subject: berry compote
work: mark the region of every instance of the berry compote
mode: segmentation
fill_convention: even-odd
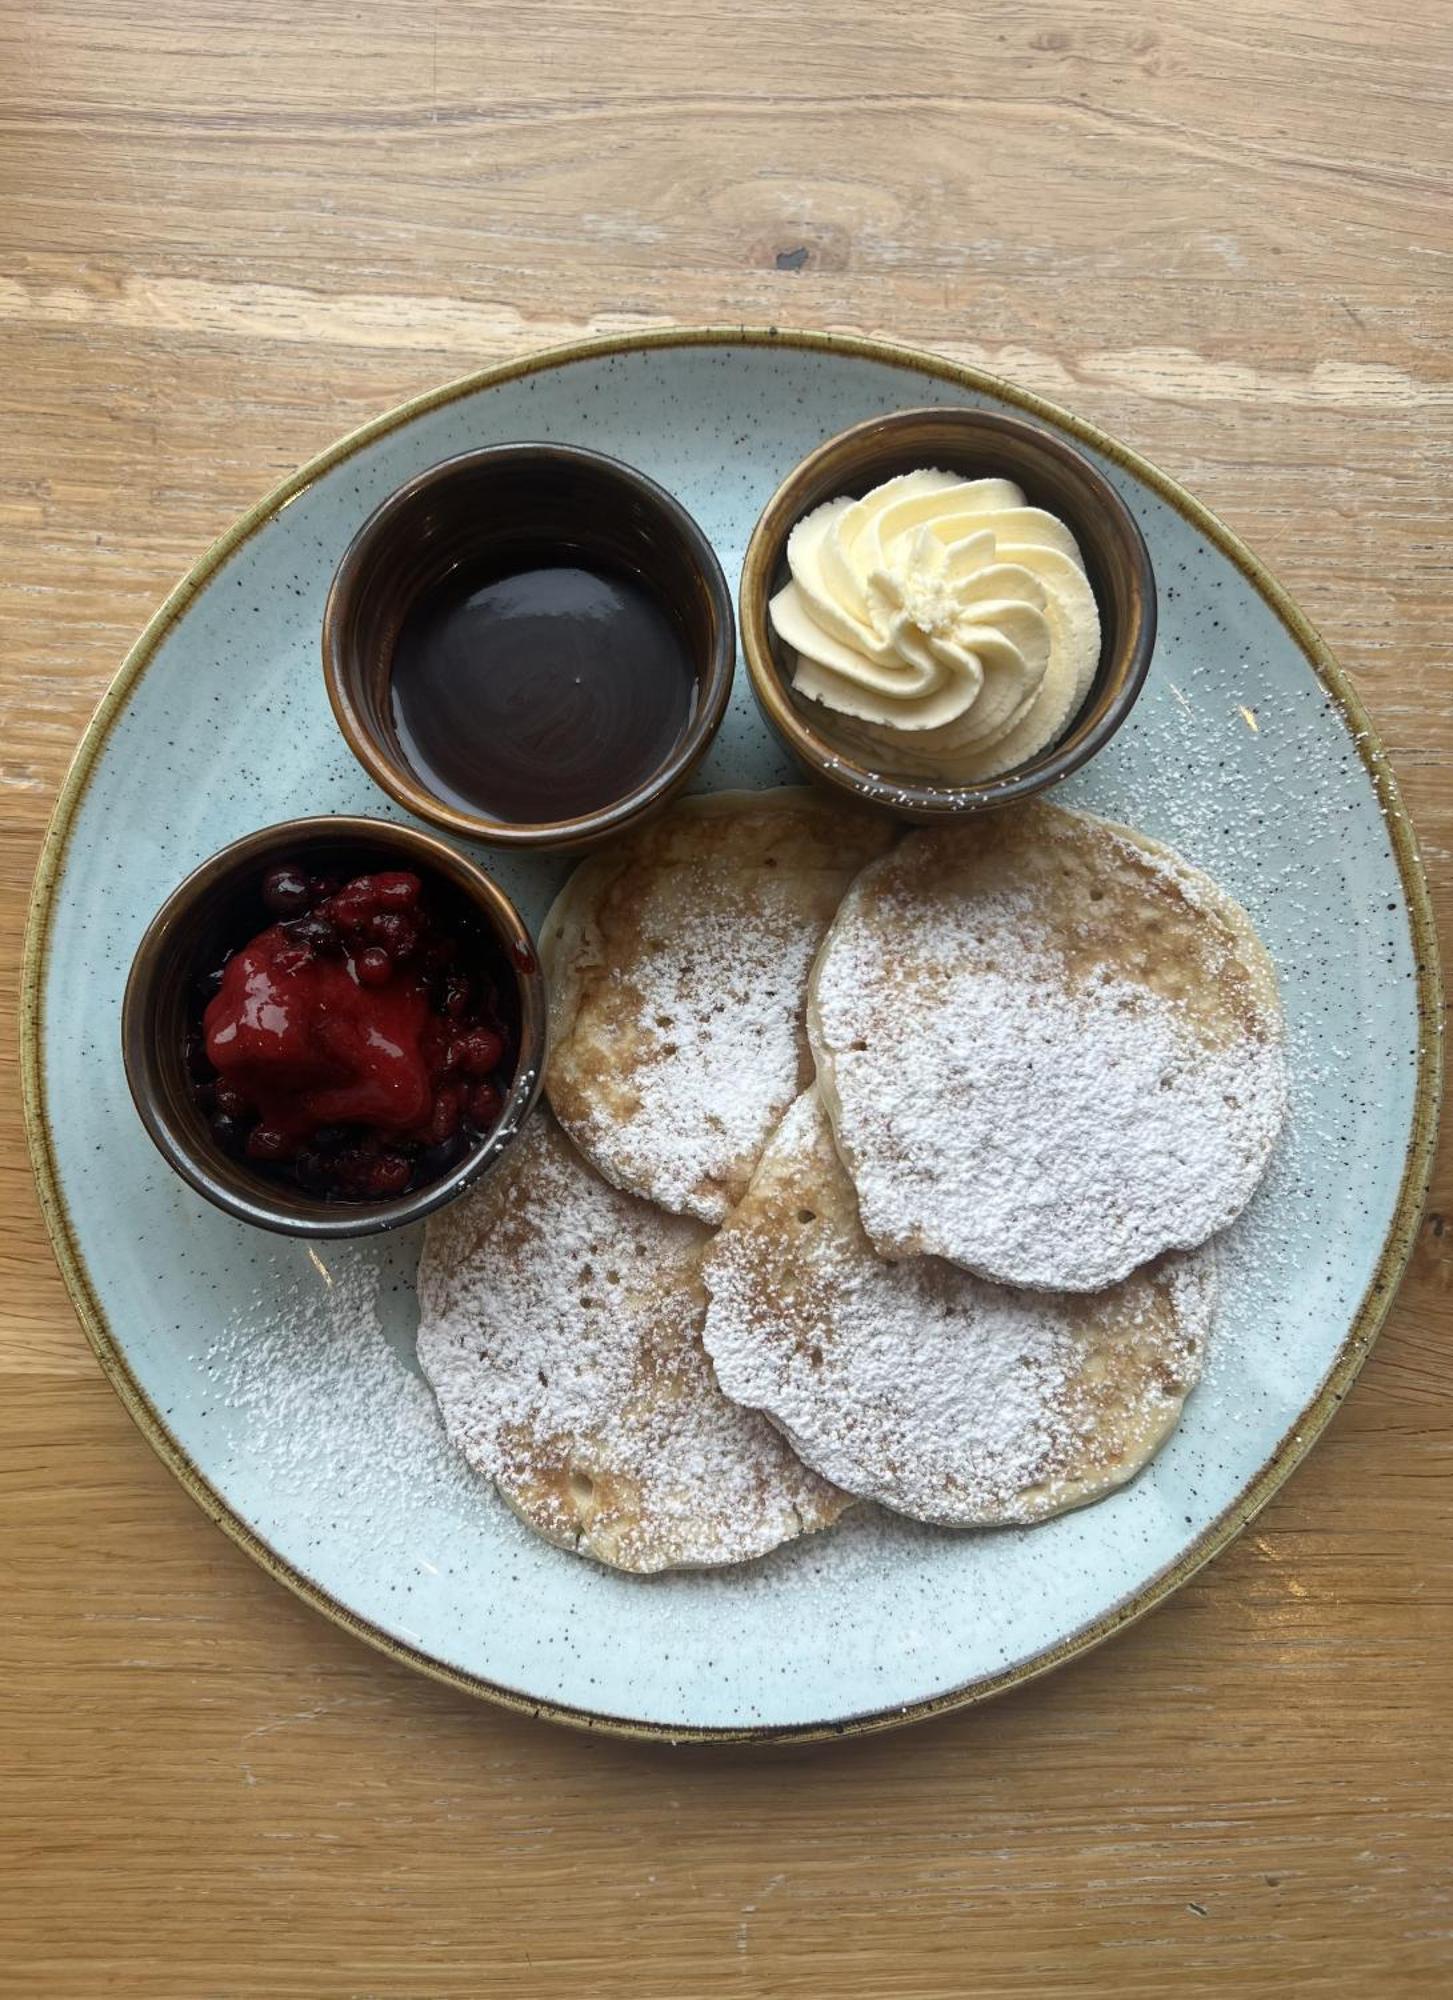
[[[518,1037],[514,982],[486,925],[449,885],[404,869],[317,876],[298,863],[284,862],[269,869],[259,882],[255,930],[197,985],[187,1053],[196,1099],[222,1149],[312,1194],[345,1203],[393,1199],[439,1179],[499,1120],[515,1065]]]

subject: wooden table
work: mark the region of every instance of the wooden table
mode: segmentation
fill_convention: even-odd
[[[53,793],[87,714],[152,605],[212,536],[298,460],[395,400],[485,362],[594,329],[737,320],[878,331],[992,368],[1101,422],[1190,484],[1279,571],[1351,670],[1393,753],[1445,919],[1453,910],[1449,500],[1452,17],[1442,0],[1001,4],[996,0],[663,0],[648,13],[593,0],[386,6],[375,0],[2,0],[0,16],[0,562],[6,620],[0,702],[0,892],[8,1054],[27,886]],[[634,1996],[796,1996],[1405,1994],[1453,1991],[1449,1472],[1453,1186],[1444,1168],[1404,1292],[1355,1394],[1307,1465],[1230,1553],[1128,1637],[1008,1701],[940,1724],[809,1754],[665,1754],[524,1724],[395,1669],[295,1603],[209,1526],[153,1457],[97,1371],[47,1252],[7,1081],[0,1246],[4,1638],[0,1989],[6,1996]]]

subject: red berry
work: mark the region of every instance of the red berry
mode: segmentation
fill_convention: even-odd
[[[360,1180],[361,1191],[374,1198],[386,1198],[402,1193],[407,1186],[411,1171],[410,1161],[402,1155],[385,1153],[375,1159]]]
[[[369,938],[380,945],[397,961],[407,960],[417,950],[419,939],[418,927],[414,920],[401,912],[390,910],[381,910],[369,917],[366,928]]]
[[[462,1044],[462,1065],[466,1074],[472,1078],[481,1079],[489,1076],[500,1064],[504,1051],[504,1043],[501,1036],[489,1028],[477,1027],[464,1036]]]
[[[377,945],[370,945],[359,952],[354,962],[357,976],[361,984],[377,987],[387,982],[393,970],[393,963],[387,951]]]
[[[302,914],[309,908],[312,898],[309,880],[306,874],[293,863],[282,863],[267,871],[262,884],[262,897],[267,908],[275,914],[284,917],[294,917]]]
[[[482,1082],[474,1085],[470,1091],[467,1102],[468,1115],[472,1124],[482,1131],[490,1129],[497,1121],[503,1107],[503,1100],[498,1089],[491,1082]]]
[[[411,909],[418,901],[422,891],[422,882],[418,876],[409,872],[392,871],[379,873],[370,879],[375,908],[396,911]]]
[[[436,1094],[429,1118],[420,1136],[425,1145],[437,1145],[453,1137],[460,1124],[462,1107],[462,1093],[456,1086],[445,1085]]]
[[[245,1094],[230,1082],[224,1080],[217,1083],[215,1101],[217,1110],[230,1118],[244,1118],[251,1112],[251,1105]]]
[[[431,1079],[437,1083],[455,1077],[460,1069],[463,1050],[463,1039],[455,1034],[440,1038],[437,1055],[431,1069]]]
[[[319,913],[330,919],[342,930],[351,931],[362,929],[378,907],[373,892],[371,880],[365,876],[348,883],[321,907]]]

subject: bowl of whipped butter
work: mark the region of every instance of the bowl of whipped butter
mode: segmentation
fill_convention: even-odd
[[[1148,671],[1156,629],[1156,583],[1145,542],[1126,505],[1089,457],[1057,433],[1028,420],[977,408],[913,409],[866,421],[823,444],[796,467],[770,499],[747,546],[740,588],[740,630],[752,684],[763,713],[810,776],[908,818],[929,821],[991,809],[1052,785],[1097,752],[1127,717]]]

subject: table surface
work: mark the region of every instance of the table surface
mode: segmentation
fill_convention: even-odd
[[[1393,754],[1445,922],[1453,910],[1449,495],[1452,14],[1442,0],[1001,4],[999,0],[660,0],[650,14],[597,0],[381,5],[377,0],[0,0],[0,915],[7,1059],[29,880],[53,795],[87,715],[152,606],[216,533],[298,461],[396,400],[479,365],[594,330],[741,320],[879,332],[979,364],[1076,408],[1188,483],[1278,571],[1350,670]],[[0,1992],[22,1996],[615,1996],[867,1996],[1447,1992],[1453,1985],[1449,1476],[1453,1181],[1442,1167],[1407,1283],[1358,1387],[1311,1458],[1236,1546],[1149,1621],[1066,1671],[980,1712],[809,1753],[666,1753],[523,1723],[396,1669],[297,1604],[207,1523],[142,1442],[90,1356],[52,1262],[31,1188],[10,1061],[0,1122],[0,1505],[4,1603]]]

